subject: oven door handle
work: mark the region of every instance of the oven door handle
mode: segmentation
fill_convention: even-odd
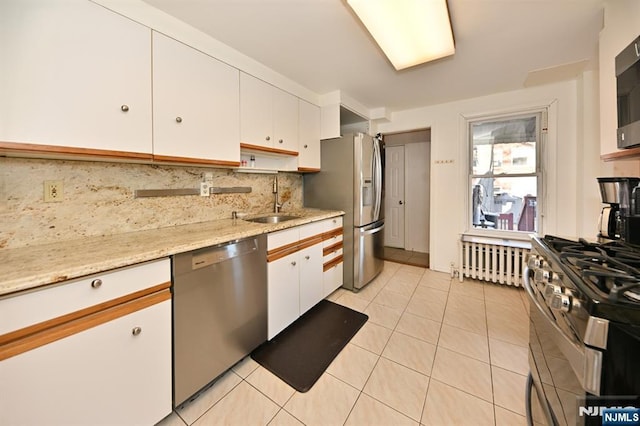
[[[556,321],[540,304],[533,290],[530,280],[530,268],[526,264],[523,271],[523,283],[530,300],[536,307],[551,327],[557,336],[556,343],[574,371],[583,389],[595,395],[600,395],[600,389],[602,362],[602,352],[591,349],[575,338],[573,339],[557,325]]]

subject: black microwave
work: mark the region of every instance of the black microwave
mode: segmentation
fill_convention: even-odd
[[[615,58],[616,81],[617,91],[617,117],[618,121],[617,138],[617,144],[618,148],[628,148],[640,146],[640,37],[638,37],[619,54]]]

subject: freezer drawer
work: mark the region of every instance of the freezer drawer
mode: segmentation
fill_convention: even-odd
[[[370,225],[358,228],[354,228],[354,249],[353,256],[354,266],[353,264],[354,277],[353,286],[356,291],[362,288],[372,280],[382,271],[384,263],[383,258],[384,236],[384,221],[379,221]]]

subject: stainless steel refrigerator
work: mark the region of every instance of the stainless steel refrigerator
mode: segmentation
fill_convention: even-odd
[[[382,255],[384,244],[384,213],[383,150],[381,141],[366,134],[358,133],[344,135],[343,137],[321,141],[321,172],[304,175],[304,206],[309,207],[343,210],[345,214],[343,222],[344,230],[343,242],[344,274],[343,287],[355,291],[360,290],[381,272],[384,264]]]

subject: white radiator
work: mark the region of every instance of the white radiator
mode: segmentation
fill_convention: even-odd
[[[517,244],[504,245],[503,240],[494,240],[486,238],[467,238],[463,237],[460,242],[460,269],[459,278],[461,282],[464,277],[509,285],[522,286],[522,270],[528,259],[530,251],[527,243]]]

